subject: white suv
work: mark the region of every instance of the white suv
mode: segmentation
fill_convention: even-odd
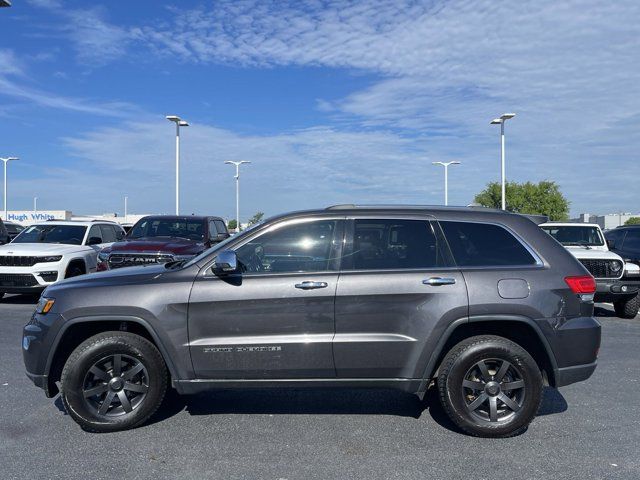
[[[125,234],[123,228],[114,222],[102,221],[47,221],[32,225],[26,228],[8,244],[0,246],[0,299],[6,293],[39,293],[49,285],[59,280],[96,271],[98,251],[123,238]]]
[[[541,224],[540,227],[552,236],[580,261],[593,276],[596,280],[597,288],[595,295],[595,302],[613,302],[617,315],[626,318],[635,318],[639,308],[638,297],[639,282],[629,278],[636,273],[636,265],[627,263],[618,255],[609,250],[603,234],[598,224],[578,223],[560,223],[550,222]]]

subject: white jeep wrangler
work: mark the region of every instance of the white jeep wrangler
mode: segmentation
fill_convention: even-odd
[[[640,308],[640,299],[638,292],[640,285],[640,273],[636,264],[626,264],[622,258],[609,250],[603,234],[598,224],[585,223],[563,223],[550,222],[539,224],[541,228],[551,235],[578,259],[596,279],[597,288],[594,300],[598,302],[609,302],[613,303],[617,316],[624,318],[635,318]]]
[[[10,243],[0,246],[0,299],[7,293],[17,293],[38,294],[49,285],[59,280],[96,271],[98,251],[124,237],[124,230],[116,222],[100,221],[46,221],[29,226],[13,239]]]

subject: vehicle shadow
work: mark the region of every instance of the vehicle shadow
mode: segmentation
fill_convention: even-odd
[[[0,298],[0,303],[7,304],[21,305],[22,304],[36,304],[39,299],[39,295],[33,294],[6,294],[1,300]]]
[[[613,308],[614,307],[596,305],[594,309],[594,316],[599,317],[612,317],[616,318],[617,316]]]
[[[212,391],[183,397],[173,390],[169,390],[161,407],[148,423],[160,422],[185,410],[191,415],[240,414],[285,414],[290,415],[303,414],[326,415],[391,415],[405,417],[418,418],[427,410],[435,422],[444,428],[459,433],[460,431],[449,419],[439,401],[437,389],[431,386],[422,401],[415,395],[395,390],[373,389],[258,389]],[[566,400],[557,389],[545,386],[542,400],[537,415],[541,416],[565,412],[568,407]]]

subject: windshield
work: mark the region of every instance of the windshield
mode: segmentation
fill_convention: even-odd
[[[202,219],[177,218],[143,218],[132,227],[126,238],[132,239],[146,237],[168,237],[181,238],[198,241],[204,240],[204,223]]]
[[[597,227],[589,226],[543,226],[542,228],[564,246],[604,246],[604,240],[600,231]]]
[[[238,234],[235,234],[220,242],[190,260],[184,265],[187,267],[196,263],[209,256],[216,251],[220,251],[225,250],[227,245],[232,242],[234,242],[240,238],[253,231],[258,227],[262,225],[265,222],[261,222],[252,225]]]
[[[11,243],[53,243],[62,244],[81,245],[84,238],[87,227],[74,225],[33,225],[22,231]]]

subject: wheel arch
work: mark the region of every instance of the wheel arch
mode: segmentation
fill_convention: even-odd
[[[516,315],[478,315],[459,320],[452,323],[441,336],[434,350],[431,354],[420,385],[419,393],[425,392],[431,380],[437,372],[443,359],[453,346],[465,339],[473,336],[487,334],[501,336],[517,343],[530,353],[545,376],[550,385],[555,385],[557,365],[552,349],[537,323],[528,317]]]
[[[164,360],[172,379],[179,378],[174,364],[163,343],[160,338],[148,322],[138,317],[124,316],[111,316],[99,317],[80,317],[67,321],[58,333],[50,349],[45,368],[45,373],[47,380],[46,392],[48,397],[53,397],[59,392],[56,382],[60,380],[60,376],[65,363],[72,351],[85,340],[96,334],[107,331],[125,331],[139,335],[148,340],[158,349]]]

